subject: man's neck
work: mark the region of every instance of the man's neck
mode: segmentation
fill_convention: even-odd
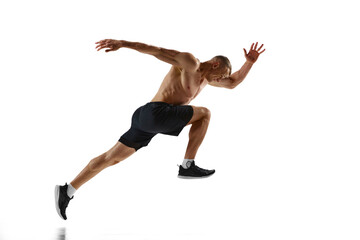
[[[212,65],[212,64],[208,62],[204,62],[202,63],[201,63],[199,68],[200,68],[201,75],[201,79],[202,79],[206,78],[210,71],[211,71]]]

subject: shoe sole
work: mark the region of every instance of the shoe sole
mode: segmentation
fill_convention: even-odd
[[[213,175],[214,174],[210,174],[210,175],[200,177],[186,176],[178,175],[178,178],[183,179],[200,179],[207,178]]]
[[[59,206],[58,202],[59,202],[60,187],[61,186],[57,185],[55,187],[55,205],[57,212],[62,219],[65,220],[62,215],[61,215]]]

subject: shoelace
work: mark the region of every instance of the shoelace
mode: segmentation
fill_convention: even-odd
[[[192,168],[203,173],[207,174],[209,171],[210,170],[203,169],[194,164],[194,165],[189,168],[186,169],[188,169]],[[177,165],[179,167],[182,165]]]
[[[195,165],[194,164],[194,168],[199,171],[203,173],[207,173],[208,171],[209,170],[203,169],[201,168]]]

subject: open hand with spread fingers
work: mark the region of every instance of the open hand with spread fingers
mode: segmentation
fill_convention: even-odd
[[[109,48],[104,51],[106,52],[115,51],[122,47],[122,42],[121,40],[105,39],[106,40],[102,40],[95,43],[99,45],[96,46],[97,51],[98,51],[104,48]]]
[[[267,49],[265,49],[260,52],[259,52],[262,48],[264,44],[263,44],[257,49],[258,42],[257,41],[254,47],[254,42],[251,46],[251,48],[248,54],[245,48],[243,49],[245,54],[246,60],[252,63],[255,63],[257,60],[260,54],[264,52]]]

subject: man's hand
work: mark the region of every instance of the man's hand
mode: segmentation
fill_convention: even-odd
[[[263,46],[263,44],[257,49],[256,50],[258,43],[257,41],[254,47],[254,42],[251,46],[251,48],[248,54],[245,49],[244,47],[244,51],[245,55],[247,61],[251,63],[255,63],[257,60],[260,54],[264,52],[267,49],[265,49],[260,52],[259,52]]]
[[[95,43],[99,45],[96,46],[97,51],[98,51],[104,48],[108,48],[110,49],[106,49],[105,52],[115,51],[122,47],[123,47],[122,41],[120,40],[106,39]]]

